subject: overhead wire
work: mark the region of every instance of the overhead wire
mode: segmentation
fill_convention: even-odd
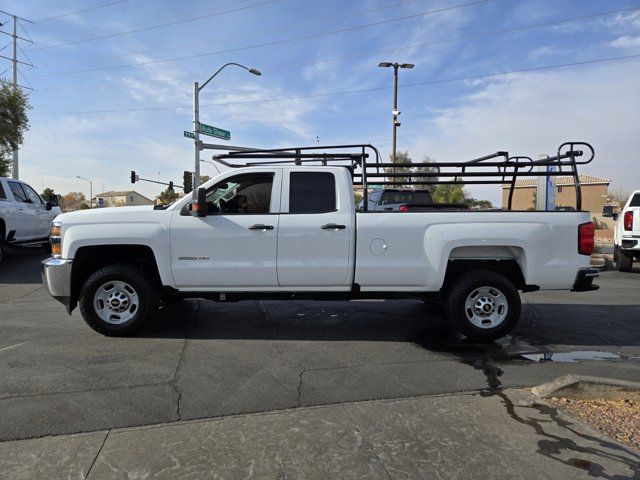
[[[120,32],[92,37],[73,41],[33,48],[32,51],[38,51],[90,42],[92,41],[105,39],[157,29],[211,17],[223,15],[228,13],[232,13],[282,1],[283,0],[264,0],[264,1],[230,9],[216,12],[205,15],[194,17],[188,19],[178,20],[161,24],[148,26],[136,29]]]
[[[547,70],[624,60],[635,60],[640,59],[640,53],[629,55],[603,58],[533,67],[457,77],[401,84],[397,88],[407,88],[419,86],[426,86],[460,81],[477,80],[493,77]],[[319,93],[313,94],[242,101],[215,103],[201,103],[201,106],[228,106],[305,99],[353,94],[387,90],[394,88],[389,86]],[[94,114],[121,113],[151,111],[174,110],[192,108],[192,105],[183,105],[181,106],[170,106],[99,110],[44,112],[36,112],[32,114],[47,115]]]
[[[74,11],[48,17],[37,20],[33,23],[40,23],[58,19],[73,15],[74,15],[103,8],[117,4],[126,2],[128,0],[116,0],[110,2],[90,7]]]
[[[401,21],[444,12],[485,3],[493,0],[475,0],[475,1],[418,13],[370,23],[313,34],[268,42],[229,49],[208,52],[164,59],[159,59],[112,66],[97,67],[88,69],[79,70],[38,75],[38,77],[47,77],[69,75],[108,70],[130,68],[153,64],[169,62],[195,58],[226,53],[230,53],[264,47],[283,44],[342,33]]]

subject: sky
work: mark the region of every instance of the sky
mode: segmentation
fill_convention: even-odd
[[[20,177],[39,190],[49,186],[59,193],[80,191],[89,197],[88,184],[76,175],[93,180],[93,192],[134,189],[153,199],[164,187],[143,182],[131,186],[129,176],[132,169],[144,178],[181,183],[183,170],[193,170],[193,143],[182,134],[192,128],[193,81],[203,82],[225,62],[236,62],[263,71],[259,77],[229,66],[201,92],[201,122],[232,131],[230,144],[265,148],[371,142],[387,157],[391,149],[393,70],[378,68],[379,61],[415,63],[414,70],[400,70],[398,150],[408,151],[415,163],[428,156],[435,161],[463,161],[500,150],[522,155],[553,154],[564,140],[592,142],[597,158],[580,172],[611,179],[611,189],[640,190],[640,0],[631,0],[211,0],[94,0],[84,1],[4,0],[0,9],[35,22],[21,21],[17,32],[35,43],[21,42],[20,59],[34,66],[20,65],[19,83],[30,88],[30,126],[20,153]],[[469,187],[471,195],[500,203],[499,186]],[[9,36],[0,34],[0,55],[10,56]],[[10,63],[0,57],[0,71],[6,79],[11,74]],[[0,14],[1,31],[10,31],[10,17]],[[216,175],[214,167],[203,162],[202,174]],[[204,152],[200,158],[209,159],[212,152]]]

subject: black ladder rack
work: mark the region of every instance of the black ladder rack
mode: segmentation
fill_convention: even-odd
[[[508,152],[501,151],[463,162],[411,163],[400,163],[382,162],[379,151],[371,144],[362,144],[298,147],[274,149],[242,149],[212,156],[213,161],[230,168],[266,165],[302,165],[306,164],[343,166],[348,168],[352,174],[353,184],[362,186],[364,195],[364,211],[368,210],[368,190],[372,184],[376,187],[393,186],[418,186],[438,184],[462,184],[509,185],[508,210],[511,210],[514,189],[518,178],[535,177],[569,176],[573,178],[576,192],[576,210],[582,210],[582,199],[578,165],[590,164],[595,154],[593,147],[585,142],[565,142],[559,146],[555,156],[534,160],[528,156],[510,156]]]

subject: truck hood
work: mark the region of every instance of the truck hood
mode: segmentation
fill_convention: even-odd
[[[54,221],[59,221],[65,224],[84,224],[107,223],[151,222],[158,218],[159,214],[166,212],[166,210],[154,210],[152,205],[144,206],[114,207],[90,209],[64,213],[56,217]]]

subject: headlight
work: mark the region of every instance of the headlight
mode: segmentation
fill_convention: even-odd
[[[61,230],[61,222],[52,222],[51,230],[50,235],[50,240],[52,256],[55,258],[60,258],[62,253]]]

